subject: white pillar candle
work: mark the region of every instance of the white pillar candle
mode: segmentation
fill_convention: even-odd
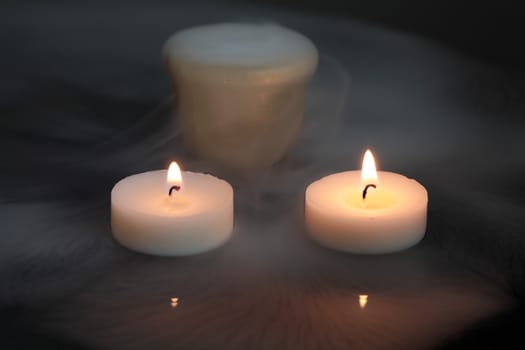
[[[305,216],[306,228],[313,239],[325,246],[338,250],[355,253],[386,253],[401,250],[417,244],[423,237],[426,229],[427,207],[428,198],[426,189],[416,181],[395,173],[381,171],[376,172],[372,154],[367,150],[364,159],[362,171],[349,171],[333,174],[314,182],[307,187],[305,195]]]
[[[230,237],[233,227],[233,190],[230,184],[211,175],[186,171],[182,172],[174,161],[168,171],[162,170],[147,172],[130,176],[123,179],[114,186],[111,193],[111,224],[113,235],[118,242],[130,249],[148,254],[168,256],[189,255],[204,252],[219,246]]]
[[[233,169],[250,170],[269,166],[283,157],[296,139],[301,128],[305,85],[317,66],[318,55],[316,47],[309,39],[297,32],[278,25],[265,23],[222,23],[186,29],[174,34],[165,44],[163,54],[172,80],[176,98],[175,104],[183,131],[184,141],[195,154],[225,167]]]

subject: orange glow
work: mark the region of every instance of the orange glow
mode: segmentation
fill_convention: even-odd
[[[181,171],[179,165],[175,162],[171,162],[171,163],[167,172],[167,182],[168,188],[176,187],[175,188],[175,190],[178,191],[182,189],[183,184]]]
[[[364,309],[366,307],[368,299],[368,295],[359,295],[359,304],[361,309]]]
[[[171,307],[174,308],[178,305],[178,299],[177,297],[173,297],[170,299],[171,303]]]
[[[366,150],[363,160],[362,166],[361,179],[363,185],[373,184],[376,185],[378,184],[378,179],[376,169],[375,161],[373,156],[370,150]]]

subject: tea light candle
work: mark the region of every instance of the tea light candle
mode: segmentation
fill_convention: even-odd
[[[358,253],[386,253],[401,250],[417,244],[424,236],[426,228],[427,208],[427,190],[416,181],[395,173],[376,170],[372,153],[366,150],[362,171],[349,171],[333,174],[314,182],[307,187],[305,195],[305,215],[306,229],[314,240],[327,247],[347,252]]]
[[[124,178],[113,187],[111,194],[111,225],[114,238],[120,243],[129,249],[148,254],[167,256],[189,255],[204,252],[219,246],[230,237],[233,227],[233,190],[230,184],[211,175],[186,171],[182,172],[176,162],[172,162],[168,170],[158,170],[134,175]]]

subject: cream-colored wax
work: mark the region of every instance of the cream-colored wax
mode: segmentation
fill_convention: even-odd
[[[360,171],[348,171],[330,175],[312,183],[307,187],[305,195],[305,217],[306,227],[312,238],[325,246],[338,250],[355,253],[384,253],[396,251],[407,248],[416,244],[423,238],[426,229],[427,211],[427,190],[416,181],[401,175],[389,172],[377,172],[377,188],[370,188],[367,192],[366,199],[362,199],[363,183]]]
[[[189,255],[204,252],[219,246],[229,238],[232,232],[234,220],[233,213],[233,190],[230,184],[211,175],[189,172],[182,172],[182,190],[173,192],[172,197],[168,196],[167,170],[158,170],[130,176],[123,179],[116,184],[111,193],[111,223],[113,235],[117,241],[130,249],[148,254],[168,256]]]
[[[190,28],[176,33],[165,44],[163,54],[172,79],[176,100],[176,106],[186,145],[197,155],[231,170],[247,170],[264,168],[281,159],[293,144],[301,128],[303,112],[305,85],[315,70],[318,58],[316,47],[310,40],[298,32],[275,24],[261,23],[223,23]]]

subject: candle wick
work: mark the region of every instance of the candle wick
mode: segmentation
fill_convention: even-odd
[[[378,187],[374,184],[367,184],[364,189],[362,193],[362,199],[365,200],[366,198],[367,192],[369,187],[373,187],[374,189]]]
[[[174,190],[178,192],[179,190],[180,192],[181,186],[175,185],[173,186],[171,186],[169,190],[169,196],[171,196],[173,191]]]

